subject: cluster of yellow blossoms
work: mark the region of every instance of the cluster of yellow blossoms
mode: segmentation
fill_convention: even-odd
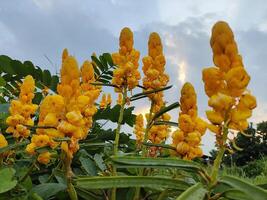
[[[143,86],[145,87],[145,91],[148,91],[157,89],[162,88],[166,86],[169,80],[169,76],[164,73],[165,69],[165,65],[166,63],[165,58],[163,54],[163,48],[160,36],[154,32],[150,34],[148,42],[148,55],[142,59],[143,63],[143,67],[142,68],[145,76],[143,79]],[[148,134],[148,138],[152,143],[159,144],[166,140],[169,134],[169,125],[154,125],[149,129]],[[164,96],[162,91],[155,93],[148,95],[148,96],[152,103],[152,107],[151,111],[152,111],[151,117],[163,107],[165,103],[163,98]],[[159,120],[168,121],[170,120],[170,116],[166,113],[167,114],[162,115]],[[149,114],[146,114],[147,121],[149,121]],[[155,149],[154,147],[149,150]]]
[[[102,98],[100,102],[100,107],[101,109],[105,109],[106,107],[111,105],[112,101],[111,94],[108,94],[108,96],[106,96],[105,92],[102,96]]]
[[[202,119],[197,116],[197,99],[196,94],[194,88],[191,84],[187,82],[184,85],[181,91],[180,105],[181,111],[179,115],[179,130],[174,131],[172,135],[173,143],[172,141],[172,146],[176,148],[176,152],[184,159],[190,160],[202,156],[202,149],[198,146],[200,146],[201,138],[205,133],[206,129],[206,123]]]
[[[163,54],[163,48],[160,37],[157,33],[154,32],[150,34],[148,44],[148,56],[144,57],[142,61],[143,61],[143,66],[142,68],[145,76],[143,79],[143,87],[144,85],[146,91],[153,90],[160,88],[162,88],[166,86],[169,80],[169,76],[168,75],[164,73],[165,69],[165,65],[166,63],[165,58]],[[150,94],[149,97],[152,102],[153,100],[153,112],[156,112],[160,110],[160,108],[164,105],[163,98],[163,92],[156,92],[158,93]]]
[[[34,114],[38,107],[37,105],[32,103],[32,99],[34,98],[35,82],[31,75],[27,75],[29,76],[26,76],[23,82],[20,87],[20,92],[19,99],[17,100],[12,100],[11,103],[9,110],[10,114],[11,114],[6,120],[7,125],[9,126],[6,130],[7,133],[12,133],[15,138],[20,138],[18,137],[27,138],[30,134],[30,130],[26,127],[28,126],[32,126],[34,123],[32,116]]]
[[[115,85],[119,88],[115,88],[116,93],[117,92],[121,92],[123,87],[127,87],[128,90],[131,90],[137,86],[139,81],[141,77],[139,72],[138,69],[138,61],[140,56],[140,52],[134,49],[133,46],[134,42],[133,37],[133,33],[128,27],[122,29],[119,40],[120,40],[120,47],[119,52],[115,53],[112,54],[112,58],[114,63],[119,67],[113,71],[112,85],[113,84]]]
[[[94,86],[90,83],[95,82],[93,66],[89,61],[85,61],[80,70],[79,70],[77,61],[73,56],[69,56],[67,50],[65,49],[62,56],[61,81],[57,88],[59,95],[47,95],[40,106],[40,111],[37,134],[32,137],[31,143],[27,146],[26,151],[31,154],[35,153],[35,148],[38,147],[49,146],[54,149],[59,143],[54,140],[56,138],[69,137],[71,141],[65,141],[61,143],[61,148],[66,154],[69,159],[73,158],[73,154],[79,149],[78,141],[86,137],[90,127],[92,126],[92,117],[97,110],[94,103],[100,94],[100,90],[98,86]],[[39,155],[38,160],[40,162],[46,164],[50,161],[50,152],[44,152]],[[41,126],[45,126],[45,128],[41,128]]]
[[[250,77],[244,68],[241,55],[238,54],[238,48],[234,38],[233,32],[227,23],[220,21],[215,24],[212,30],[212,34],[210,42],[213,52],[213,59],[216,67],[205,68],[203,71],[203,80],[205,84],[205,89],[206,93],[210,98],[208,102],[209,106],[214,109],[206,111],[207,117],[212,124],[209,125],[209,129],[217,134],[217,138],[220,138],[222,133],[222,126],[225,125],[230,128],[235,130],[242,131],[246,129],[248,125],[247,119],[251,116],[253,110],[256,106],[256,98],[249,93],[246,88],[250,80]]]
[[[144,138],[144,121],[143,116],[144,115],[140,114],[136,116],[135,126],[134,129],[134,133],[136,136],[136,141],[137,145],[139,145],[143,142]]]

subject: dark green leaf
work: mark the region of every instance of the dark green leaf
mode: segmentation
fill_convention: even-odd
[[[10,190],[16,186],[17,182],[17,180],[13,180],[13,178],[15,174],[15,170],[12,168],[4,168],[0,170],[0,194]]]
[[[165,113],[180,106],[179,102],[176,102],[168,106],[163,108],[153,116],[152,121],[153,121]]]
[[[170,188],[180,190],[185,190],[187,189],[189,185],[185,182],[180,180],[170,178],[160,177],[156,177],[136,176],[119,176],[115,177],[80,177],[74,180],[76,187],[78,187],[86,189],[103,189],[116,187],[117,188],[139,187],[161,188]]]
[[[36,193],[41,197],[44,199],[48,199],[52,197],[57,194],[57,193],[66,189],[66,185],[59,183],[44,183],[36,186],[31,190],[31,193]]]
[[[201,183],[198,183],[194,185],[189,188],[180,195],[176,200],[203,200],[207,192],[207,191],[203,186]]]
[[[110,54],[108,53],[104,53],[103,55],[104,57],[107,61],[110,66],[114,66],[112,58]]]
[[[261,188],[246,182],[236,177],[230,176],[223,176],[220,181],[221,182],[229,185],[236,189],[240,190],[241,191],[247,195],[248,196],[252,198],[250,199],[257,200],[266,200],[267,198],[267,191]]]
[[[42,78],[44,86],[45,85],[49,87],[51,80],[51,74],[49,70],[44,70],[43,73]]]
[[[150,158],[144,157],[124,156],[119,156],[117,157],[111,157],[112,162],[119,168],[124,168],[141,167],[160,168],[177,168],[190,171],[198,171],[202,170],[199,164],[198,164],[194,162],[180,159],[176,158]]]

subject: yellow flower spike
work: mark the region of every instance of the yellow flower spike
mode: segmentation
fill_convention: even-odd
[[[201,137],[204,135],[207,128],[207,123],[197,116],[197,99],[195,91],[193,85],[187,82],[183,86],[181,90],[180,105],[181,110],[178,121],[179,126],[179,130],[175,131],[172,136],[172,146],[176,147],[177,154],[181,156],[184,160],[191,160],[197,157],[202,157],[202,151],[199,146],[201,141]]]
[[[238,54],[238,48],[234,38],[234,34],[229,26],[226,22],[220,21],[213,26],[210,44],[213,51],[213,60],[216,67],[207,68],[203,70],[202,77],[205,84],[205,91],[210,98],[208,103],[213,109],[206,112],[208,119],[213,123],[207,127],[217,134],[223,134],[218,132],[220,132],[225,123],[229,123],[229,129],[242,130],[247,127],[247,120],[251,115],[253,110],[256,106],[256,100],[254,96],[244,93],[247,89],[247,86],[250,80],[250,77],[244,68],[241,55]],[[222,144],[222,140],[218,143]],[[220,139],[223,137],[217,137]]]
[[[8,143],[3,134],[0,133],[0,148],[2,148],[8,145]]]
[[[136,116],[135,126],[134,128],[134,132],[136,136],[137,145],[138,144],[139,144],[143,142],[144,136],[144,121],[143,116],[144,115],[140,114]]]
[[[44,152],[40,154],[39,153],[38,159],[37,157],[38,162],[46,165],[50,162],[51,158],[51,153],[49,152]]]
[[[9,110],[11,115],[7,117],[6,122],[9,127],[7,128],[6,132],[8,133],[12,133],[14,138],[20,138],[18,137],[27,138],[30,134],[30,132],[25,125],[33,125],[32,114],[33,116],[39,106],[32,104],[32,99],[34,98],[35,82],[31,75],[27,75],[20,86],[20,90],[19,99],[17,100],[13,100],[11,101]]]
[[[68,51],[66,48],[63,50],[62,57],[62,63],[63,63],[65,59],[69,56]]]
[[[107,105],[111,105],[112,101],[111,94],[108,94],[107,99]]]
[[[122,30],[120,36],[120,47],[119,52],[115,53],[112,54],[112,56],[113,62],[119,67],[113,71],[112,85],[113,84],[119,87],[115,88],[115,92],[122,92],[122,88],[126,86],[128,90],[131,90],[137,86],[139,81],[141,77],[139,72],[138,69],[138,61],[140,56],[140,52],[134,49],[133,46],[134,42],[133,41],[133,35],[132,31],[128,28],[127,27],[123,29]]]
[[[129,29],[131,28],[126,27],[121,30],[120,39],[119,37],[120,52],[121,54],[125,54],[131,52],[133,48],[133,32]]]
[[[96,80],[95,79],[94,74],[94,70],[93,66],[89,61],[85,61],[82,66],[81,68],[81,72],[82,80],[84,83],[88,83],[88,82]]]
[[[107,105],[107,100],[105,92],[102,96],[101,102],[100,103],[100,107],[101,109],[105,109]]]

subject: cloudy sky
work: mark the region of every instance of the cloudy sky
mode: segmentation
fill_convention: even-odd
[[[203,67],[212,66],[212,53],[209,45],[210,31],[213,24],[219,20],[227,21],[233,30],[238,44],[240,53],[243,57],[245,66],[251,77],[249,88],[257,97],[258,107],[250,121],[257,122],[267,119],[267,94],[266,90],[267,80],[267,3],[263,0],[196,0],[185,1],[177,0],[72,0],[0,0],[0,54],[4,54],[19,60],[30,60],[36,65],[50,70],[54,73],[59,72],[62,48],[68,48],[70,53],[78,59],[80,64],[94,52],[98,54],[106,52],[115,52],[118,48],[118,38],[121,29],[126,26],[130,27],[134,32],[135,48],[140,50],[142,56],[147,55],[147,42],[150,32],[158,32],[161,36],[164,46],[164,50],[167,61],[166,69],[171,78],[170,84],[175,86],[166,94],[166,98],[169,103],[179,100],[179,94],[182,84],[187,81],[192,82],[196,89],[198,96],[199,115],[205,117],[204,112],[207,108],[207,99],[205,95],[201,78],[201,71]],[[214,139],[211,133],[207,133],[203,140],[204,149],[206,153],[213,147]],[[135,104],[137,108],[136,113],[147,111],[147,103],[143,101]],[[177,111],[172,112],[173,121],[177,120]]]

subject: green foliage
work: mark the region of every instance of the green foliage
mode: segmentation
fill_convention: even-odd
[[[14,188],[17,184],[17,180],[14,180],[15,170],[12,168],[4,168],[0,170],[0,194],[8,191]]]

